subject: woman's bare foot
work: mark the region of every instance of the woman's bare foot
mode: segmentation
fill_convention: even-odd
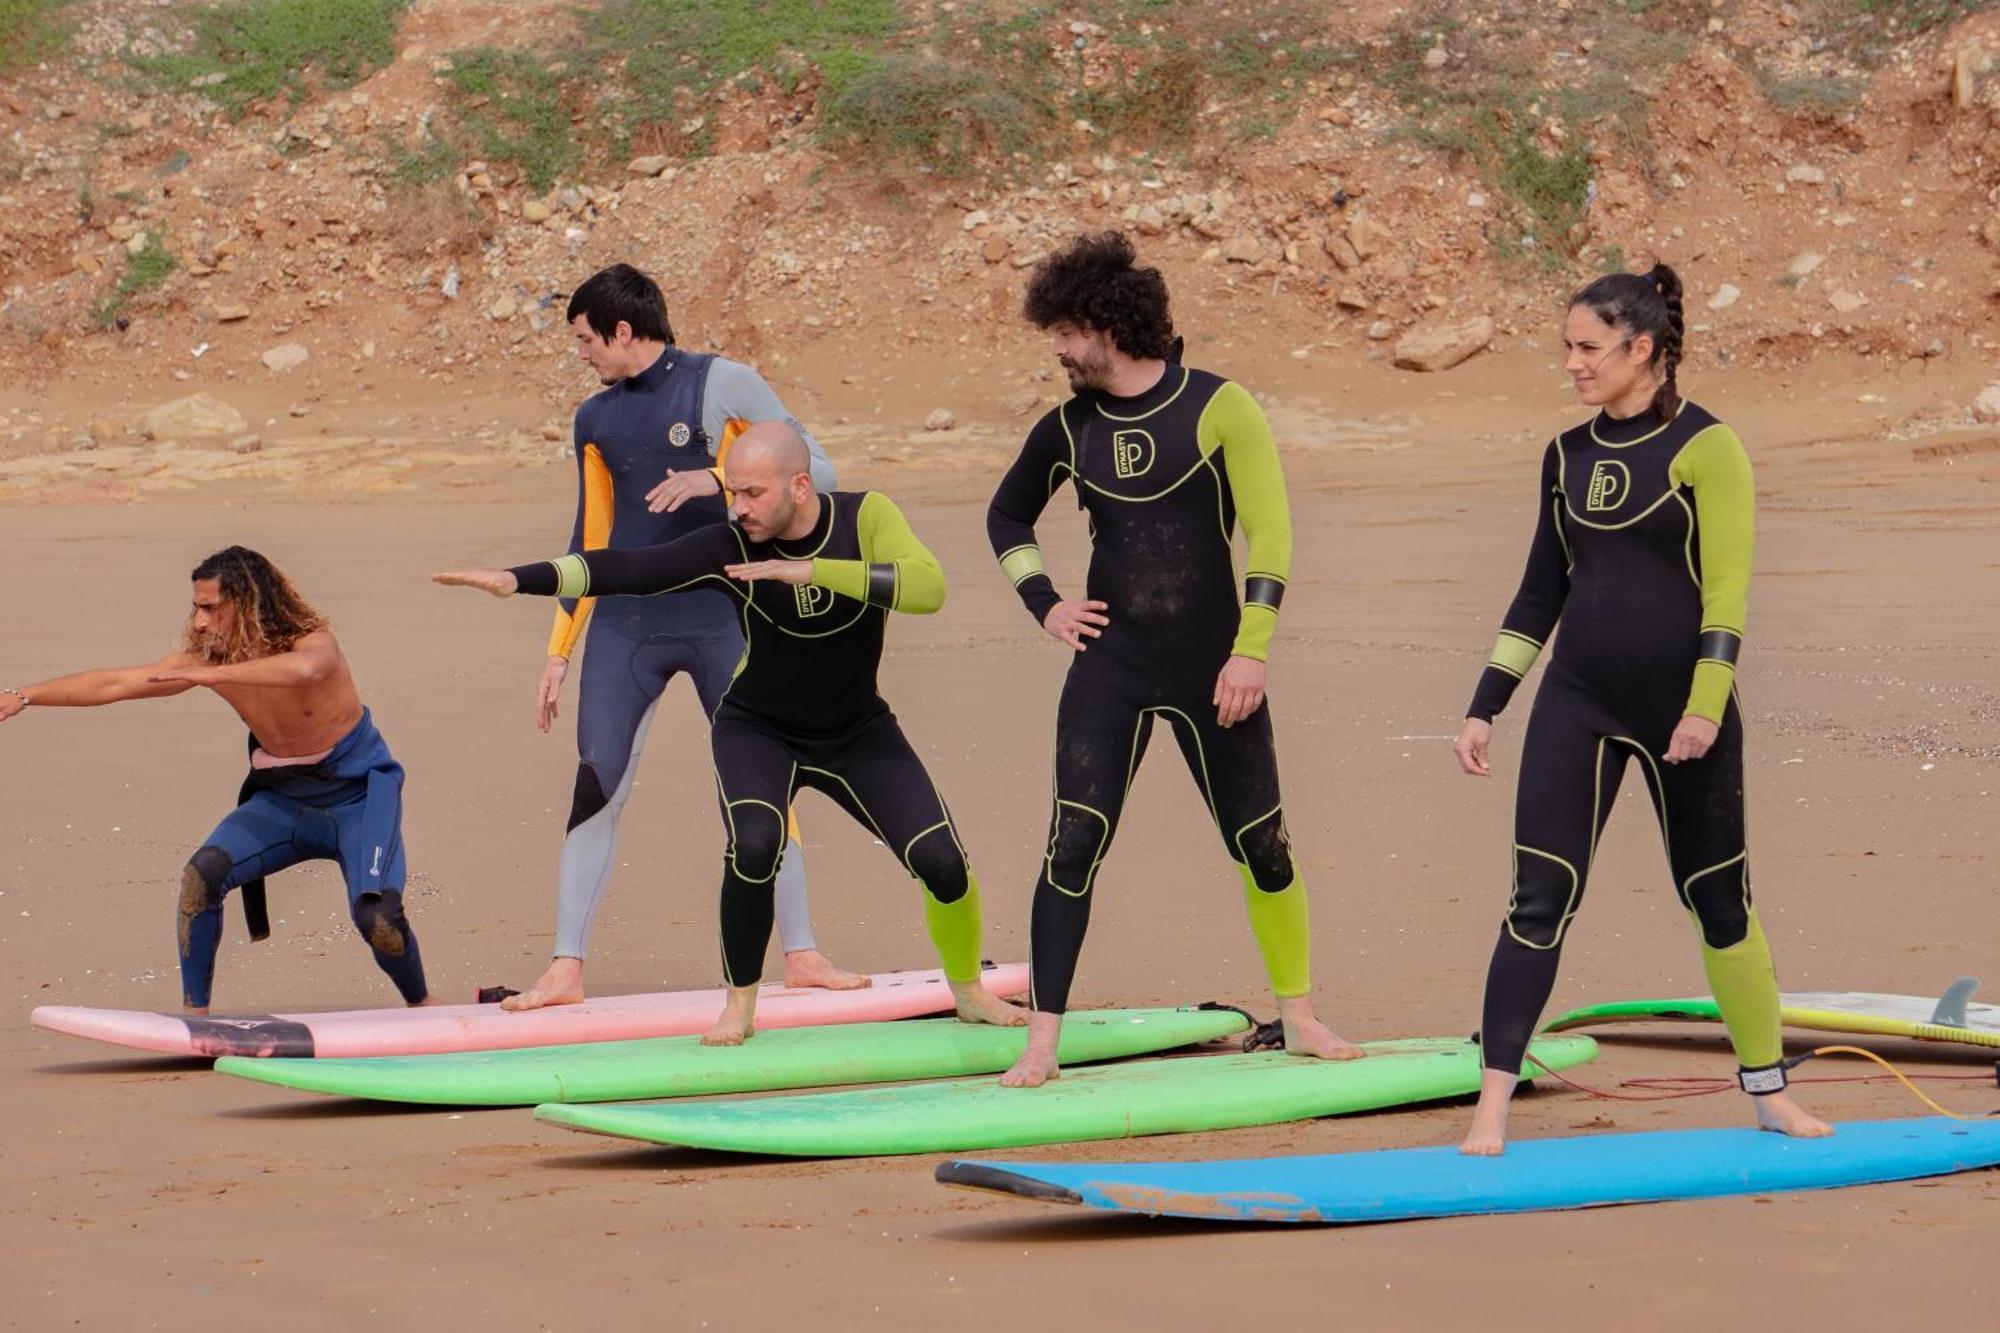
[[[873,978],[866,974],[852,972],[838,967],[816,948],[786,951],[784,955],[784,985],[793,988],[818,988],[836,991],[856,990],[871,987]]]
[[[746,987],[728,987],[724,1010],[715,1023],[700,1039],[700,1044],[707,1046],[738,1046],[755,1035],[754,1014],[758,988],[753,985]]]
[[[1808,1138],[1824,1137],[1834,1134],[1834,1127],[1800,1108],[1787,1092],[1782,1091],[1753,1098],[1759,1128],[1795,1137]]]
[[[1294,1055],[1336,1060],[1350,1060],[1364,1057],[1366,1053],[1361,1047],[1340,1037],[1314,1016],[1310,997],[1294,997],[1277,1001],[1283,1028],[1286,1052]]]
[[[1028,1041],[1023,1055],[1000,1078],[1000,1086],[1030,1088],[1040,1086],[1059,1077],[1058,1049],[1063,1015],[1031,1011],[1027,1013]]]
[[[1472,1123],[1460,1147],[1460,1154],[1478,1156],[1500,1156],[1504,1149],[1511,1098],[1517,1082],[1516,1076],[1487,1068],[1483,1071],[1481,1088]]]
[[[1029,1021],[1028,1012],[993,995],[977,980],[965,982],[948,981],[959,1019],[964,1022],[989,1024],[999,1026],[1019,1026]]]
[[[559,956],[554,958],[544,973],[527,991],[503,999],[499,1004],[502,1009],[511,1012],[523,1012],[543,1007],[580,1003],[585,997],[582,981],[583,963],[581,958]]]

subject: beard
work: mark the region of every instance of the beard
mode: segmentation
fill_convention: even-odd
[[[1073,391],[1100,390],[1105,386],[1109,369],[1108,362],[1077,361],[1066,358],[1058,358]]]

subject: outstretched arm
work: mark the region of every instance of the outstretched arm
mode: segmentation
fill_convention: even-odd
[[[666,544],[632,549],[606,549],[578,552],[505,570],[476,570],[433,574],[433,581],[444,585],[473,587],[503,597],[519,594],[573,598],[619,595],[651,595],[676,591],[709,578],[735,588],[723,575],[724,565],[741,558],[742,548],[733,526],[713,525]]]
[[[97,706],[129,700],[165,697],[180,694],[193,687],[194,681],[164,678],[164,674],[193,664],[194,658],[178,652],[149,665],[90,670],[11,689],[0,692],[0,722],[12,717],[27,707],[80,707]]]
[[[290,651],[236,664],[213,664],[190,660],[174,666],[155,670],[152,682],[212,687],[223,685],[287,688],[325,680],[339,669],[339,653],[333,636],[324,630],[305,635]]]

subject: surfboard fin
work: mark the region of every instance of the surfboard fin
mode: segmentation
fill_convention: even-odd
[[[1963,1029],[1967,1026],[1967,1003],[1980,985],[1979,979],[1974,977],[1960,977],[1949,985],[1938,1000],[1929,1020],[1931,1024]]]

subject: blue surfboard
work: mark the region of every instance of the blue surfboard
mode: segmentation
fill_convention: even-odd
[[[952,1160],[937,1168],[936,1180],[953,1186],[1135,1214],[1246,1222],[1345,1223],[1572,1208],[1833,1187],[1917,1178],[2000,1165],[2000,1120],[1961,1122],[1929,1117],[1840,1124],[1831,1138],[1795,1139],[1751,1128],[1650,1132],[1516,1141],[1498,1158],[1464,1157],[1455,1146],[1324,1155],[1192,1162],[1040,1163]]]

